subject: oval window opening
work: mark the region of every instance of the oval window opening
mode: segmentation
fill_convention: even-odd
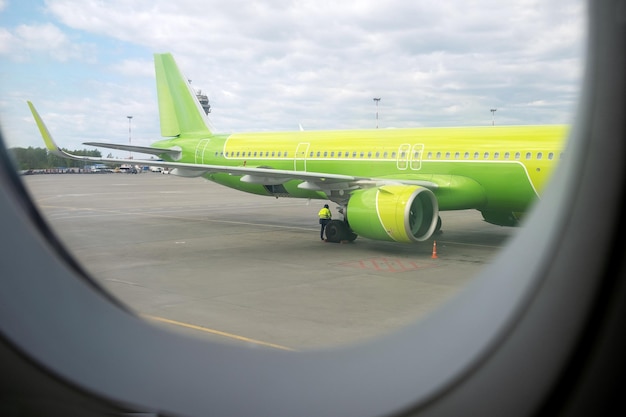
[[[385,17],[399,25],[395,30],[353,22],[356,39],[347,39],[328,23],[352,21],[347,10],[332,11],[332,18],[314,12],[302,35],[316,47],[301,52],[281,36],[260,31],[253,40],[237,14],[219,10],[231,50],[242,51],[238,59],[228,59],[228,49],[207,50],[206,43],[188,35],[196,20],[193,10],[180,12],[185,30],[171,31],[193,51],[179,57],[155,56],[158,71],[189,74],[194,83],[182,78],[183,89],[155,94],[153,54],[118,34],[114,18],[103,10],[104,26],[97,38],[89,28],[68,20],[53,9],[33,10],[8,31],[16,41],[3,65],[6,76],[0,83],[6,102],[3,129],[22,178],[44,217],[75,257],[106,290],[146,318],[174,330],[228,343],[253,343],[276,349],[303,350],[344,345],[378,337],[424,316],[455,296],[510,240],[535,202],[531,192],[542,192],[562,152],[582,73],[583,6],[544,16],[524,1],[488,8],[465,5],[450,17],[434,6],[429,23],[401,7],[385,11]],[[443,19],[452,19],[469,33],[451,33],[450,44],[433,38],[428,51],[407,40],[437,33]],[[66,159],[46,149],[35,119],[23,99],[25,90],[57,145],[78,158]],[[27,41],[43,28],[28,22],[43,19],[62,39],[46,53]],[[145,44],[156,42],[138,19],[126,29]],[[378,102],[362,95],[381,74],[386,74]],[[291,120],[305,119],[330,130],[287,129]],[[503,30],[494,16],[516,16],[514,31]],[[327,203],[332,216],[321,235],[320,211]],[[198,102],[201,87],[212,104],[210,115]],[[432,231],[430,238],[414,243],[411,230]],[[203,70],[211,66],[207,57],[219,57],[221,73]],[[484,205],[515,193],[515,204]],[[222,133],[205,120],[209,117],[226,132],[238,125],[243,133]],[[120,42],[124,47],[103,56],[107,42]],[[268,24],[284,15],[277,10],[260,19]],[[357,45],[371,44],[371,35],[382,44],[363,52]],[[320,64],[315,69],[303,62],[302,53]],[[519,68],[517,56],[521,53],[530,65]],[[146,9],[154,21],[168,16]],[[425,199],[410,204],[415,189]],[[351,218],[365,229],[350,230]],[[561,26],[570,36],[553,36]],[[276,50],[287,62],[277,66]],[[465,39],[472,39],[474,47],[464,50]],[[271,111],[258,104],[271,99]],[[488,45],[475,53],[467,53],[477,45]],[[170,109],[174,104],[185,110],[178,114]],[[93,15],[82,3],[77,10]],[[295,14],[307,14],[296,5]],[[508,184],[521,185],[513,192]],[[408,34],[400,40],[396,31]]]

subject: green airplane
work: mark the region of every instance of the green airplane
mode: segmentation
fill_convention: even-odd
[[[344,220],[332,220],[326,228],[326,237],[329,242],[352,241],[359,235],[371,239],[409,243],[425,241],[442,227],[438,211],[478,209],[487,223],[517,227],[523,215],[540,195],[562,154],[568,127],[564,126],[528,126],[389,129],[222,134],[212,132],[208,119],[187,79],[183,76],[171,54],[154,54],[161,130],[163,139],[147,147],[90,142],[86,145],[157,155],[161,161],[128,160],[79,156],[68,153],[58,147],[32,103],[28,103],[49,152],[62,157],[93,162],[143,164],[169,168],[171,174],[187,177],[199,176],[234,189],[267,196],[330,200],[338,204]]]

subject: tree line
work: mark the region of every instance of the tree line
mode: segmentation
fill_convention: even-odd
[[[29,147],[27,148],[15,147],[8,150],[13,157],[14,162],[18,170],[40,169],[50,169],[63,167],[68,168],[76,167],[81,168],[85,165],[84,161],[61,158],[48,152],[47,148],[37,148]],[[98,150],[86,150],[88,149],[70,151],[66,149],[62,149],[66,152],[82,156],[101,157],[101,152]]]

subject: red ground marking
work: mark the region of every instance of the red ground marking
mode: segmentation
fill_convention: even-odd
[[[372,270],[384,272],[403,272],[426,268],[430,268],[436,266],[436,264],[418,263],[418,262],[406,259],[397,258],[377,257],[378,258],[373,258],[356,261],[341,263],[338,265],[366,270]]]

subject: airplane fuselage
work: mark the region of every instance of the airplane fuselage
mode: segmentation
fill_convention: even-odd
[[[246,133],[170,139],[154,143],[155,147],[179,146],[183,151],[178,162],[264,168],[310,172],[322,172],[403,181],[432,181],[440,185],[434,191],[441,210],[476,209],[483,211],[504,211],[523,212],[539,196],[562,153],[567,126],[504,126],[502,127],[387,129],[339,131],[311,131]],[[266,184],[261,177],[258,181],[221,173],[207,173],[205,178],[230,187],[255,194],[305,198],[336,199],[320,191],[300,188],[301,180],[293,180],[280,184]]]

